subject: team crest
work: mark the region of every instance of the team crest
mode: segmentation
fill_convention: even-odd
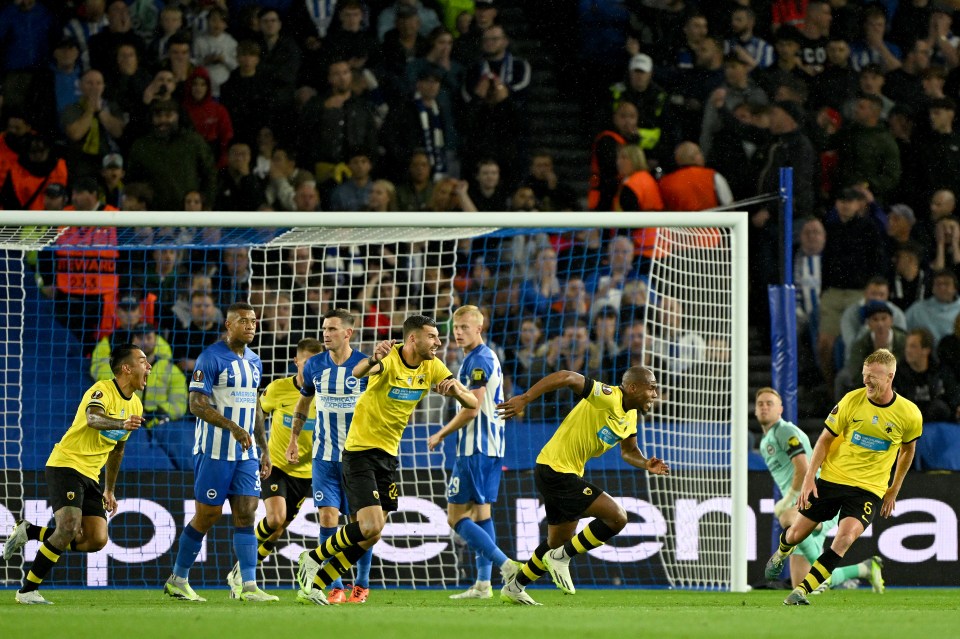
[[[372,494],[373,494],[373,498],[379,500],[380,496],[379,497],[379,492],[378,490],[374,490]]]
[[[773,456],[771,455],[775,454],[775,449],[773,445],[768,445],[766,448],[767,454]]]
[[[416,376],[416,378],[415,383],[419,385],[424,384],[425,384],[425,374],[420,374]]]
[[[879,418],[876,414],[872,418],[871,423],[874,425],[878,424]]]
[[[66,496],[68,501],[72,501],[74,500],[76,495],[74,491],[67,491]]]
[[[314,499],[319,502],[323,500],[323,492],[321,491],[316,491],[314,495]]]
[[[273,492],[277,492],[279,487],[279,485],[277,484],[273,484],[270,486],[270,490]]]
[[[892,427],[888,426],[885,428],[885,432],[888,434],[892,433]]]
[[[583,490],[583,494],[587,496],[591,496],[593,493],[592,488],[586,486]]]
[[[203,371],[198,369],[194,371],[192,378],[194,382],[198,382],[198,383],[202,382],[204,377],[203,375]]]

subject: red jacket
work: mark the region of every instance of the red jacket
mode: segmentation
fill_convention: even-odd
[[[211,149],[216,160],[218,168],[224,168],[227,164],[228,147],[234,135],[231,118],[226,108],[213,100],[210,90],[210,81],[208,72],[202,67],[198,67],[188,76],[184,89],[184,106],[198,134],[211,145]],[[207,91],[203,99],[198,101],[193,98],[192,87],[195,78],[199,78],[205,81],[207,85]]]

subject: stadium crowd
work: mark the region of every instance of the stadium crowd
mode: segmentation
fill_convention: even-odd
[[[591,135],[589,188],[582,193],[558,175],[543,141],[532,138],[527,101],[534,69],[512,49],[501,0],[272,0],[258,5],[238,0],[90,0],[67,2],[16,0],[0,8],[4,132],[0,136],[0,206],[7,209],[299,211],[613,211],[700,210],[777,191],[777,168],[793,166],[802,384],[837,399],[855,383],[863,354],[889,347],[902,363],[896,389],[916,401],[929,421],[960,419],[960,231],[955,196],[960,188],[960,133],[953,131],[960,86],[960,39],[950,29],[958,2],[822,0],[642,0],[579,8],[522,3],[533,30],[548,46],[575,32],[575,45],[553,51],[563,95],[581,107],[569,130]],[[223,307],[249,299],[265,325],[257,345],[268,380],[286,374],[299,337],[316,334],[320,314],[338,304],[361,313],[366,339],[385,338],[411,311],[440,316],[464,302],[482,307],[511,384],[523,389],[548,372],[565,368],[616,380],[645,343],[647,355],[681,362],[729,358],[729,346],[692,333],[679,301],[656,294],[655,323],[644,324],[652,233],[602,234],[598,231],[348,248],[222,249],[174,248],[218,243],[219,230],[141,229],[140,243],[171,247],[147,251],[97,251],[96,271],[76,248],[42,252],[35,265],[41,289],[84,345],[94,379],[102,377],[114,335],[156,344],[149,356],[171,364],[149,384],[167,384],[170,409],[145,408],[175,418],[186,410],[180,390],[200,351],[219,338]],[[779,281],[780,214],[774,201],[750,207],[751,323],[769,343],[766,286]],[[116,229],[78,228],[58,240],[65,245],[117,244]]]

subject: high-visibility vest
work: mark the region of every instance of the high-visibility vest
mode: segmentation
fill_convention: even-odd
[[[626,144],[626,140],[623,136],[616,132],[611,130],[606,130],[598,134],[593,143],[591,157],[591,173],[587,201],[589,210],[595,210],[600,200],[600,173],[599,160],[597,156],[597,152],[598,146],[602,139],[608,137],[612,138],[620,145]]]

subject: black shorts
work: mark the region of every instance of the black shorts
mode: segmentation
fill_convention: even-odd
[[[66,506],[80,508],[83,516],[96,516],[106,519],[106,512],[103,494],[99,484],[94,480],[71,468],[46,466],[45,470],[46,480],[48,487],[50,504],[54,513]]]
[[[294,520],[305,500],[312,495],[312,482],[310,478],[299,478],[293,477],[274,466],[268,478],[261,483],[261,499],[265,500],[269,498],[279,496],[284,498],[286,506],[286,519],[288,523]]]
[[[351,514],[355,514],[362,508],[380,505],[385,512],[397,511],[399,491],[397,479],[398,458],[391,455],[380,449],[370,449],[361,451],[343,451],[342,460],[342,469],[344,486]]]
[[[561,473],[544,464],[536,464],[534,477],[537,489],[543,497],[545,506],[547,523],[552,526],[579,520],[592,503],[602,494],[603,490],[597,486],[586,481],[581,477],[572,473]]]
[[[858,487],[833,483],[817,478],[816,483],[818,497],[810,497],[811,505],[806,509],[799,511],[803,516],[817,522],[829,521],[839,512],[840,520],[850,517],[857,519],[865,528],[869,526],[875,514],[882,505],[882,498],[878,497],[873,493]]]

